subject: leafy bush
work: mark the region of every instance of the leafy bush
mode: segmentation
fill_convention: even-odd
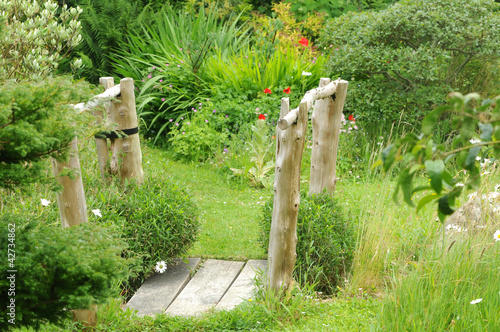
[[[129,49],[113,57],[117,73],[126,77],[133,77],[140,92],[137,98],[138,105],[138,114],[148,127],[156,131],[157,138],[169,125],[169,119],[183,116],[200,102],[209,97],[208,86],[205,81],[205,60],[220,50],[225,54],[245,49],[248,44],[249,40],[244,26],[237,26],[237,18],[231,24],[218,21],[215,8],[205,10],[202,6],[197,15],[186,11],[176,11],[168,5],[154,17],[156,24],[152,26],[144,26],[143,34],[135,33],[129,35]]]
[[[436,106],[443,103],[446,93],[456,89],[468,92],[479,90],[477,84],[488,90],[487,95],[493,94],[498,87],[498,74],[490,77],[489,85],[484,82],[486,69],[498,71],[498,50],[500,46],[500,31],[491,27],[500,25],[500,17],[495,11],[499,6],[490,0],[403,0],[380,12],[350,13],[329,21],[320,35],[320,46],[332,52],[327,68],[334,76],[338,75],[351,82],[344,109],[349,113],[354,113],[360,122],[369,123],[375,132],[372,136],[376,137],[381,126],[387,130],[396,121],[411,127],[416,126],[426,113]],[[447,121],[442,121],[441,125],[447,125]]]
[[[335,293],[338,285],[342,284],[342,278],[349,271],[352,264],[356,239],[353,221],[346,218],[335,198],[326,193],[318,195],[308,196],[306,192],[302,191],[297,224],[297,236],[298,240],[296,249],[297,255],[294,275],[295,279],[305,283],[316,284],[316,290],[329,294]],[[265,204],[263,218],[260,222],[261,232],[259,240],[263,248],[267,251],[268,249],[273,207],[273,197]]]
[[[12,1],[2,0],[0,4],[0,21],[4,22],[2,29],[3,36],[1,36],[2,44],[0,60],[0,80],[42,77],[46,76],[56,69],[59,61],[66,56],[68,52],[79,44],[81,40],[80,32],[81,28],[77,20],[82,10],[78,8],[67,9],[66,5],[59,9],[58,3],[53,0],[46,1],[41,5],[42,1],[32,1],[16,0]]]
[[[0,281],[0,300],[1,306],[0,329],[4,330],[13,325],[7,321],[13,318],[16,327],[27,325],[36,327],[45,321],[58,323],[70,313],[68,309],[87,308],[93,304],[102,304],[110,297],[115,297],[119,294],[118,283],[127,277],[127,261],[120,256],[126,245],[112,235],[118,229],[107,227],[103,227],[90,223],[63,229],[60,225],[38,222],[31,215],[3,214],[0,218],[0,246],[6,254],[9,247],[9,261],[6,256],[0,264],[2,277]],[[12,311],[7,306],[15,304],[15,317],[7,315]],[[13,273],[8,270],[18,271]]]
[[[103,218],[95,216],[95,219],[113,223],[121,229],[121,236],[128,242],[129,254],[140,259],[140,263],[135,269],[137,275],[131,278],[124,286],[125,296],[130,297],[152,271],[158,261],[164,261],[168,263],[174,259],[185,254],[189,248],[197,239],[199,224],[196,207],[193,203],[191,197],[170,180],[158,176],[149,178],[139,187],[131,183],[124,187],[117,185],[113,185],[107,190],[103,190],[96,187],[89,189],[87,197],[91,200],[88,205],[99,209]]]
[[[185,161],[204,161],[208,158],[213,156],[224,144],[228,136],[228,130],[225,126],[221,127],[220,124],[227,122],[225,117],[215,110],[211,111],[207,111],[208,107],[202,108],[201,102],[198,109],[193,108],[194,114],[190,119],[181,117],[182,123],[175,122],[175,127],[169,133],[170,150],[173,158]]]
[[[81,25],[81,31],[82,41],[79,46],[75,48],[73,55],[82,59],[85,66],[77,72],[78,77],[84,77],[91,82],[95,84],[99,84],[99,78],[113,74],[112,60],[110,60],[110,56],[116,49],[127,50],[127,34],[131,31],[140,31],[141,27],[141,23],[146,22],[151,18],[152,14],[149,7],[144,8],[142,1],[114,0],[103,1],[95,0],[78,1],[83,11],[79,18]]]
[[[91,94],[90,86],[83,81],[75,82],[71,77],[55,77],[36,82],[19,82],[9,81],[0,86],[0,188],[32,183],[46,179],[45,166],[41,164],[43,157],[50,155],[59,158],[65,157],[67,153],[67,147],[77,134],[82,131],[82,127],[87,129],[88,125],[82,126],[82,123],[90,124],[92,120],[88,119],[89,114],[76,112],[72,104],[87,100]]]

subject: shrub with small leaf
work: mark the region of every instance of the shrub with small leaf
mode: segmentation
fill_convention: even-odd
[[[350,271],[353,259],[356,239],[354,220],[347,218],[337,200],[326,193],[310,196],[302,190],[297,225],[297,234],[298,240],[296,250],[297,255],[294,273],[294,277],[297,281],[314,285],[316,290],[329,294],[334,294],[343,281],[343,277]],[[259,241],[264,249],[268,250],[274,198],[272,197],[264,206],[263,217],[260,222],[261,230]]]
[[[8,247],[15,256],[11,267],[6,254],[0,263],[1,270],[0,289],[0,330],[14,326],[6,320],[13,318],[7,315],[10,311],[11,300],[15,299],[15,327],[32,326],[36,328],[42,323],[48,322],[57,323],[70,315],[69,309],[82,309],[94,304],[103,304],[108,298],[119,296],[119,282],[126,279],[128,275],[128,260],[121,257],[122,252],[127,248],[124,242],[113,235],[120,231],[115,227],[102,227],[92,222],[68,228],[61,228],[60,223],[52,224],[40,221],[31,214],[0,214],[0,246],[5,254]],[[14,279],[6,279],[14,275]],[[8,270],[18,271],[13,273]]]
[[[151,176],[140,186],[131,183],[124,187],[120,185],[111,185],[109,189],[90,188],[87,195],[90,206],[99,208],[103,217],[95,217],[96,221],[117,225],[121,230],[121,236],[127,241],[129,248],[127,254],[140,259],[139,263],[132,269],[136,274],[125,283],[123,292],[126,297],[130,297],[148,276],[152,273],[157,262],[164,261],[168,264],[174,259],[184,255],[197,238],[199,226],[197,209],[190,196],[171,180],[158,176]]]

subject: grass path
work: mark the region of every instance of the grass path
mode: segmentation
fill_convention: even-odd
[[[261,209],[260,207],[271,193],[267,190],[252,188],[245,185],[240,185],[229,182],[220,174],[208,166],[202,166],[194,164],[184,164],[170,160],[167,153],[161,150],[145,147],[143,159],[145,171],[162,171],[172,176],[173,180],[177,182],[191,194],[200,209],[201,228],[198,240],[187,254],[192,257],[213,258],[233,260],[261,259],[266,257],[257,241],[259,232],[258,219]]]

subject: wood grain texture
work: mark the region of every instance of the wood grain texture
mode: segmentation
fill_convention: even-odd
[[[209,259],[203,265],[166,311],[166,314],[184,316],[195,316],[207,311],[218,303],[239,274],[244,264],[243,262],[226,261]]]
[[[254,279],[258,270],[267,271],[267,260],[249,260],[237,278],[217,305],[215,309],[224,310],[231,310],[244,301],[253,297],[254,295],[255,286]]]

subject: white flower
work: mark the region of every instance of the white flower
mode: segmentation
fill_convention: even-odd
[[[464,183],[458,182],[460,183],[458,183],[454,186],[459,187],[464,187]]]
[[[494,233],[494,237],[495,241],[500,241],[500,230],[498,230]]]
[[[167,269],[167,266],[164,261],[159,261],[161,262],[158,262],[155,268],[156,272],[160,273],[164,273]]]
[[[475,138],[471,138],[473,139],[470,139],[470,143],[472,144],[476,144],[481,142],[481,140]]]
[[[500,193],[495,191],[496,192],[491,192],[488,194],[488,198],[491,199],[495,199],[499,197],[500,195]]]
[[[482,301],[482,298],[480,298],[475,300],[474,300],[469,303],[471,304],[476,304]]]
[[[471,200],[477,197],[477,192],[474,192],[468,195],[468,199]]]
[[[481,159],[480,155],[479,157],[478,155],[475,159],[477,160],[475,161],[480,161]]]
[[[313,73],[303,71],[302,74],[302,76],[311,76],[312,74]]]
[[[45,199],[41,199],[41,202],[42,206],[48,206],[50,203],[50,201]]]
[[[98,209],[94,209],[91,211],[95,214],[94,215],[98,217],[102,217],[101,211]]]

